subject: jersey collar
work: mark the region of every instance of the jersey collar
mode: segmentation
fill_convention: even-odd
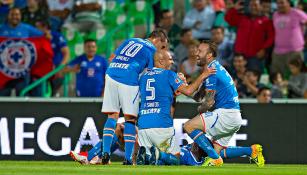
[[[210,67],[215,63],[218,61],[214,60],[208,64],[208,67]]]

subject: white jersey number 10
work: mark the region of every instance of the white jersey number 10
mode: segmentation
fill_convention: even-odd
[[[130,41],[121,51],[120,54],[123,54],[129,57],[133,57],[140,51],[143,46],[144,45],[142,45],[139,43],[135,43],[134,41]]]

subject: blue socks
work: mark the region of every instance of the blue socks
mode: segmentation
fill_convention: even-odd
[[[125,126],[124,130],[124,134],[125,150],[125,159],[131,162],[132,162],[132,155],[134,151],[134,147],[136,138],[136,131],[135,124],[131,122],[125,122],[124,125]]]
[[[100,158],[102,154],[102,141],[99,141],[88,153],[88,155],[87,160],[89,161],[93,159],[94,157],[98,155]]]
[[[226,159],[229,158],[233,158],[245,156],[250,156],[252,153],[252,148],[250,147],[230,147],[226,149],[223,149],[220,154],[223,159],[226,158]]]
[[[175,155],[163,152],[160,152],[159,159],[160,160],[164,162],[165,164],[170,165],[179,165],[180,163],[180,159],[175,156]],[[158,164],[162,164],[161,162]]]
[[[116,120],[112,118],[108,118],[105,124],[103,132],[103,152],[107,152],[110,156],[110,151],[113,138],[114,132],[115,134],[116,123],[117,121]]]
[[[212,146],[211,145],[209,141],[205,135],[201,130],[195,129],[197,130],[193,130],[190,134],[188,134],[198,145],[198,146],[206,152],[210,158],[216,159],[220,157],[219,156]]]

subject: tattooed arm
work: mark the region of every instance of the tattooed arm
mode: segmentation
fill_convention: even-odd
[[[205,91],[206,93],[204,99],[202,102],[203,103],[199,106],[198,107],[198,112],[201,113],[207,112],[214,104],[215,103],[214,99],[216,91],[214,90],[207,90]]]
[[[200,102],[203,100],[204,100],[205,94],[205,87],[201,85],[201,87],[194,93],[192,97],[195,101]]]

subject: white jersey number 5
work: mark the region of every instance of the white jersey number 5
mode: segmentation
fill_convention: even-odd
[[[148,79],[146,85],[146,91],[150,92],[152,94],[150,96],[146,96],[146,100],[155,100],[155,89],[152,85],[153,82],[154,84],[155,80],[156,79],[151,78],[153,79]]]

